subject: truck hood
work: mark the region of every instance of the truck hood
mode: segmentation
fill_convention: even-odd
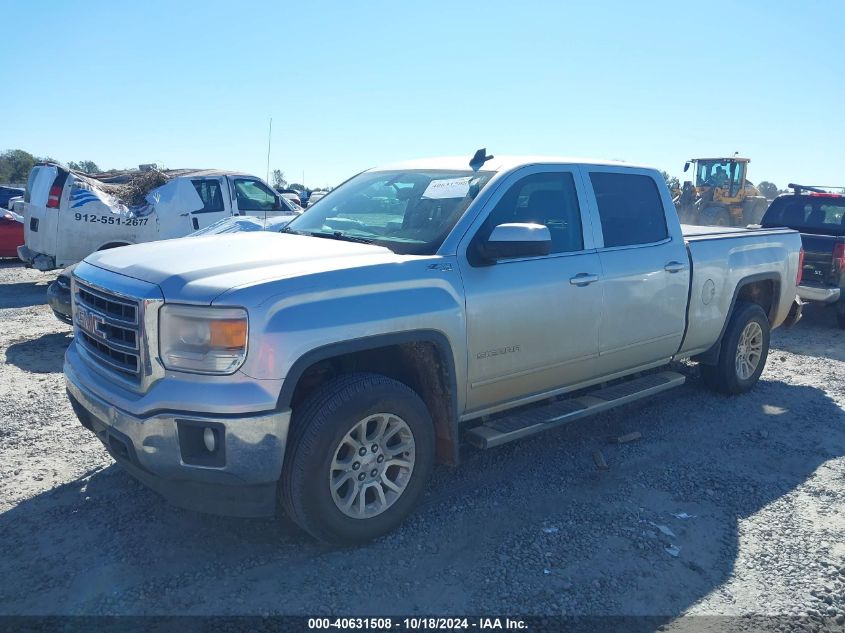
[[[84,259],[87,263],[106,270],[158,285],[166,299],[187,303],[209,304],[221,294],[231,289],[267,281],[407,260],[407,256],[397,255],[385,247],[297,235],[266,232],[253,232],[167,240],[130,246],[95,253]]]

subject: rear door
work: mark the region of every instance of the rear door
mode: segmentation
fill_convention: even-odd
[[[24,196],[24,236],[27,247],[34,253],[44,254],[52,257],[56,256],[61,205],[66,202],[64,188],[69,173],[54,165],[37,165],[30,172]]]
[[[606,375],[667,361],[679,350],[685,328],[690,274],[688,254],[666,185],[658,186],[655,171],[620,167],[586,167],[583,173],[590,205],[598,221],[593,222],[603,284],[603,307],[599,329],[599,364],[601,373]]]

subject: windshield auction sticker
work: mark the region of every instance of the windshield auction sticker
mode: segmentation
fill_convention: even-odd
[[[432,180],[422,194],[422,198],[433,199],[462,198],[466,197],[469,191],[470,182],[473,177],[462,177],[448,179]]]

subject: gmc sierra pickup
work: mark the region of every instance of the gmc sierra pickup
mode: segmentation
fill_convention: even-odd
[[[794,312],[801,236],[793,230],[682,227],[660,172],[627,164],[547,158],[494,158],[480,151],[471,159],[420,160],[365,171],[326,195],[280,233],[258,232],[164,241],[91,254],[75,269],[71,280],[75,337],[64,359],[67,390],[78,418],[128,471],[173,502],[197,510],[248,516],[273,514],[278,502],[298,524],[320,540],[338,543],[362,542],[391,530],[412,511],[435,461],[456,464],[461,442],[486,449],[679,386],[685,376],[665,369],[673,359],[698,359],[705,384],[730,395],[745,392],[757,382],[767,359],[770,330],[801,315]]]

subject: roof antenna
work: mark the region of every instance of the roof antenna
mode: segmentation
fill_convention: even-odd
[[[472,158],[469,163],[470,167],[474,170],[477,170],[483,166],[485,162],[494,158],[494,155],[486,155],[486,148],[482,148],[477,150]]]

